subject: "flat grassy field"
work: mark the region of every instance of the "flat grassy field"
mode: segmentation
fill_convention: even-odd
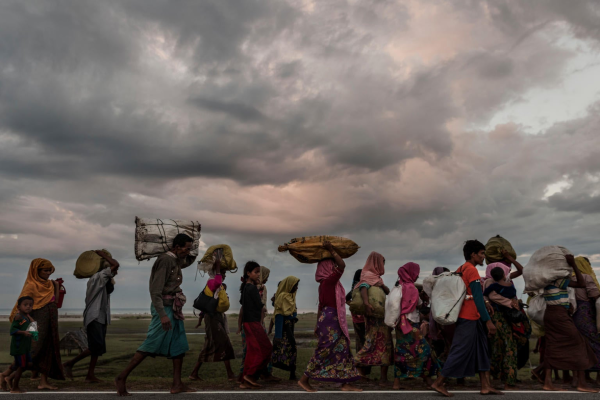
[[[100,358],[96,371],[97,375],[104,383],[91,385],[83,382],[87,371],[88,361],[84,360],[75,366],[74,371],[75,381],[52,381],[62,390],[110,390],[114,389],[113,380],[126,365],[140,344],[144,341],[150,317],[139,316],[116,319],[108,328],[107,341],[107,354]],[[129,380],[130,390],[168,390],[171,379],[172,361],[162,358],[148,358],[134,371]],[[316,340],[313,334],[316,318],[316,313],[299,315],[299,322],[296,326],[296,337],[298,344],[298,375],[302,374],[316,345]],[[201,382],[191,382],[191,386],[201,390],[231,390],[239,388],[237,384],[227,381],[223,363],[205,363],[200,370]],[[204,327],[194,328],[197,322],[194,316],[186,316],[185,326],[191,350],[184,359],[183,377],[186,381],[204,344]],[[4,369],[13,361],[9,354],[10,338],[8,333],[10,324],[6,321],[0,321],[0,363]],[[235,333],[237,329],[237,314],[230,314],[229,318],[230,336],[237,358],[231,362],[235,374],[239,372],[242,348],[240,336]],[[67,319],[60,319],[59,328],[61,337],[67,332],[82,328],[82,321],[75,321]],[[295,382],[288,381],[289,373],[275,368],[273,374],[283,379],[282,384],[265,386],[267,388],[296,388]],[[531,382],[529,368],[527,367],[519,371],[519,378],[523,380],[526,387],[535,388],[540,385]],[[25,372],[21,385],[28,390],[34,390],[37,384],[29,379],[29,372]],[[405,381],[405,386],[416,389],[425,388],[420,380]],[[380,379],[380,368],[373,368],[371,379]],[[374,383],[360,383],[371,390],[378,388]],[[62,351],[63,362],[73,357],[76,353],[69,355]],[[532,354],[531,361],[533,365],[537,365],[538,355]],[[468,386],[476,386],[477,380],[468,380]],[[393,380],[393,366],[388,373],[388,379]],[[321,384],[323,390],[335,385]],[[354,340],[351,346],[354,354]],[[532,340],[532,348],[536,343]]]

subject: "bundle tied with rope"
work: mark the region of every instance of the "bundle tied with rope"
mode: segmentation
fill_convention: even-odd
[[[187,235],[193,239],[192,249],[189,256],[198,256],[199,241],[201,236],[201,224],[197,221],[149,219],[136,217],[135,221],[136,225],[135,238],[135,256],[138,261],[147,260],[165,253],[171,249],[172,243],[176,235],[182,233]]]
[[[329,241],[335,249],[338,254],[341,258],[348,258],[355,254],[360,247],[353,241],[344,237],[325,235],[320,236],[310,236],[295,238],[277,248],[279,252],[288,252],[301,263],[309,264],[316,263],[324,259],[332,258],[332,254],[323,247],[324,241]]]

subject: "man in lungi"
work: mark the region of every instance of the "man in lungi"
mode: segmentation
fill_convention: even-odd
[[[461,274],[466,287],[466,296],[457,320],[454,337],[447,360],[442,370],[432,388],[447,397],[453,396],[443,385],[447,377],[456,378],[465,378],[479,373],[481,384],[481,394],[503,394],[491,386],[490,379],[490,357],[486,330],[483,325],[485,323],[489,334],[493,336],[496,332],[496,327],[492,322],[486,308],[480,281],[480,276],[475,265],[483,265],[485,257],[485,245],[476,240],[467,240],[463,248],[463,252],[466,262],[456,272]]]
[[[140,346],[129,364],[115,380],[118,396],[129,396],[126,386],[126,381],[130,373],[147,357],[163,356],[173,360],[173,382],[170,392],[174,394],[184,392],[194,392],[195,390],[182,383],[181,378],[183,359],[189,347],[184,327],[182,308],[185,303],[185,298],[180,287],[182,280],[182,269],[187,267],[193,263],[196,257],[189,256],[193,242],[192,238],[184,234],[179,234],[174,238],[171,250],[157,258],[151,271],[149,288],[151,300],[151,313],[152,317],[145,342]]]

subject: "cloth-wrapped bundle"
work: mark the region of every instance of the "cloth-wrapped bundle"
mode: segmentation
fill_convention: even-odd
[[[198,271],[208,272],[212,270],[215,260],[213,254],[216,250],[222,250],[221,255],[221,269],[224,269],[234,273],[238,270],[237,265],[233,257],[232,251],[229,245],[223,244],[215,245],[208,248],[201,260],[198,263]]]
[[[514,249],[509,241],[499,235],[490,238],[486,244],[485,257],[487,264],[503,261],[504,258],[502,254],[502,250],[506,250],[512,257],[516,259],[517,255]]]
[[[332,244],[338,254],[342,258],[348,258],[355,254],[360,247],[353,241],[349,239],[337,236],[332,236],[325,235],[321,236],[311,236],[296,238],[285,244],[278,247],[279,252],[289,251],[290,254],[300,262],[309,264],[316,263],[324,259],[333,257],[327,250],[323,248],[323,242],[328,241]]]
[[[380,318],[385,318],[385,310],[386,296],[384,290],[376,286],[371,286],[367,291],[369,303],[373,308],[373,317]],[[352,300],[349,306],[351,312],[357,315],[365,315],[365,310],[363,300],[360,292],[360,288],[353,289]]]
[[[89,278],[99,271],[103,264],[108,262],[105,260],[94,251],[90,250],[82,253],[78,258],[76,262],[76,266],[73,274],[76,278],[80,279],[84,279]],[[111,253],[106,250],[101,250],[106,253],[111,257],[112,257]]]
[[[135,248],[135,256],[138,261],[147,260],[165,253],[171,249],[172,243],[176,235],[182,233],[190,236],[193,240],[192,249],[190,253],[191,256],[198,256],[199,240],[201,236],[201,226],[198,221],[194,221],[150,219],[136,217]]]
[[[528,263],[524,268],[523,276],[525,283],[525,292],[533,292],[542,289],[558,279],[562,279],[570,276],[573,270],[568,264],[564,256],[572,253],[564,247],[558,246],[545,246],[533,253]]]

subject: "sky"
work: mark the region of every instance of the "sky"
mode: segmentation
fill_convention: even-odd
[[[32,258],[51,259],[67,290],[65,308],[83,309],[86,281],[73,277],[75,259],[85,250],[107,248],[122,265],[112,299],[112,307],[149,309],[148,281],[153,261],[136,262],[134,255],[134,217],[195,220],[202,222],[201,249],[224,242],[231,246],[238,265],[253,259],[272,270],[267,290],[273,294],[278,281],[291,274],[301,279],[297,304],[300,310],[316,309],[315,265],[301,264],[276,248],[294,237],[330,234],[351,238],[362,247],[348,262],[342,282],[348,290],[354,270],[362,267],[372,250],[386,257],[386,283],[393,286],[397,268],[410,261],[421,264],[421,279],[439,265],[455,269],[463,263],[462,244],[470,238],[485,241],[499,233],[511,242],[524,266],[533,252],[545,245],[562,245],[600,266],[600,5],[595,1],[353,1],[329,0],[99,1],[6,1],[0,2],[0,300],[10,309],[19,294]],[[194,299],[206,282],[192,266],[184,271],[183,291]],[[233,311],[237,309],[239,273],[227,276]]]

